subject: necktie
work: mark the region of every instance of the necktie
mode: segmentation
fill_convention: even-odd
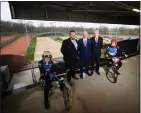
[[[96,36],[96,44],[98,42],[98,38]]]

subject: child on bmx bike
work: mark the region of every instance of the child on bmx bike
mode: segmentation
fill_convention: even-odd
[[[42,60],[40,60],[38,64],[40,72],[40,80],[43,79],[41,80],[45,80],[45,85],[43,89],[44,89],[44,104],[46,109],[49,109],[50,108],[49,95],[49,91],[52,86],[51,82],[56,80],[55,74],[54,76],[54,72],[52,72],[52,65],[54,64],[52,60],[52,55],[50,51],[44,51],[43,55],[42,56]]]
[[[127,57],[127,56],[124,52],[123,50],[119,49],[119,47],[117,45],[117,40],[115,39],[113,39],[112,38],[111,43],[108,47],[106,51],[106,56],[109,61],[108,64],[109,62],[108,66],[112,65],[113,61],[112,62],[112,57],[119,57],[117,58],[122,57],[124,56]],[[115,75],[120,75],[120,73],[118,71],[122,65],[122,64],[121,60],[119,60],[116,67],[117,67],[117,69],[115,73],[117,74]]]

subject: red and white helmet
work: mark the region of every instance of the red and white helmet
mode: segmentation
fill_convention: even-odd
[[[111,42],[111,46],[114,47],[117,46],[117,42],[119,42],[115,39],[112,39]],[[114,41],[116,45],[114,46],[112,44]]]

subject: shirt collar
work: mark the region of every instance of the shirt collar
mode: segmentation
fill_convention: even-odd
[[[73,42],[75,42],[75,40],[70,40]]]
[[[83,37],[83,40],[87,40],[87,38],[84,39]]]
[[[70,37],[71,42],[72,41],[77,39],[72,39]]]

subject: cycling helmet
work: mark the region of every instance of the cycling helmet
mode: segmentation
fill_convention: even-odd
[[[115,46],[112,46],[112,43],[115,42],[116,43],[115,47],[117,44],[117,40],[116,39],[112,39],[111,42],[111,46],[113,47]]]
[[[42,56],[44,60],[45,57],[52,58],[52,55],[50,51],[44,51],[43,55]]]

